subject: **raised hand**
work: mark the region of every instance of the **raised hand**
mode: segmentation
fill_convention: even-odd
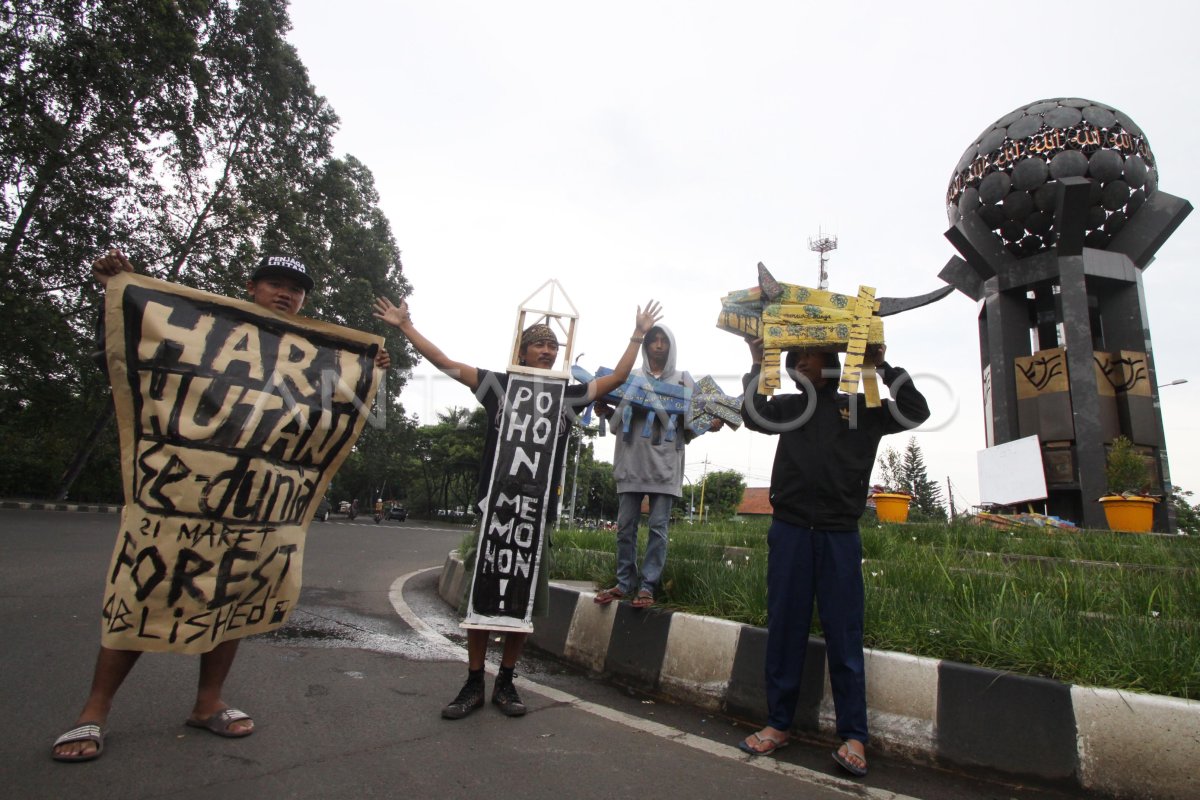
[[[108,282],[111,277],[122,272],[135,272],[134,267],[124,254],[119,249],[111,249],[104,255],[96,259],[92,264],[93,277],[100,283],[102,287],[106,287]]]
[[[387,297],[380,297],[375,300],[373,316],[391,326],[400,328],[405,324],[411,322],[411,318],[406,300],[402,299],[399,305],[395,305]]]
[[[636,327],[639,333],[644,336],[662,317],[661,308],[661,304],[651,299],[647,304],[644,311],[639,305],[636,320]]]

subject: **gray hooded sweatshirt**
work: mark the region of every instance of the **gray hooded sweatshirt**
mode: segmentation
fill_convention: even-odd
[[[647,409],[621,402],[609,419],[610,430],[617,435],[613,472],[618,493],[632,492],[665,494],[680,497],[685,460],[684,444],[692,438],[685,418],[677,419],[674,440],[667,439],[669,420],[663,415],[655,415],[650,427],[651,435],[643,436],[647,419],[651,414]],[[664,325],[656,325],[646,336],[647,342],[655,330],[660,330],[667,335],[670,346],[663,371],[657,380],[682,386],[693,387],[691,376],[676,369],[677,350],[674,335]],[[632,372],[631,378],[639,375],[651,377],[645,343],[642,344],[642,366]],[[624,436],[626,412],[632,415],[628,428],[630,435]]]

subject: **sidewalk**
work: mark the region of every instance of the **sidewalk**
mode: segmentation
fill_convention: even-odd
[[[118,504],[85,504],[64,502],[7,500],[0,500],[0,509],[18,510],[87,512],[96,513],[120,513],[122,506]]]
[[[1131,798],[1196,798],[1194,766],[1200,759],[1200,703],[1173,698],[1072,685],[945,661],[869,649],[866,653],[872,748],[913,762],[1000,773],[1023,779]],[[659,609],[636,610],[627,604],[595,605],[589,584],[552,583],[550,618],[540,621],[530,643],[555,657],[635,687],[755,724],[767,716],[762,677],[766,635],[764,628]],[[811,639],[797,718],[797,729],[834,737],[832,700],[827,681],[823,640]],[[444,600],[457,607],[467,578],[456,550],[448,554],[437,589]]]

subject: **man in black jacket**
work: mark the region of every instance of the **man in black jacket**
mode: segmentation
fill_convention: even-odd
[[[770,489],[773,517],[768,536],[768,635],[765,672],[768,713],[767,726],[741,743],[740,748],[753,755],[768,755],[788,742],[798,699],[815,597],[825,639],[838,736],[844,742],[832,756],[839,765],[856,776],[866,775],[865,746],[868,740],[863,638],[864,597],[861,566],[862,548],[857,522],[865,507],[870,478],[881,436],[915,428],[929,417],[928,405],[904,370],[887,365],[884,345],[867,349],[867,358],[880,372],[894,399],[867,409],[864,397],[838,394],[840,364],[836,353],[807,350],[789,350],[785,363],[801,393],[769,397],[756,393],[763,354],[761,339],[749,341],[754,366],[744,379],[743,417],[749,429],[779,436]]]

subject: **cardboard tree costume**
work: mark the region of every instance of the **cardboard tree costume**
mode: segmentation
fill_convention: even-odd
[[[566,388],[570,374],[567,369],[543,369],[520,364],[521,336],[528,325],[538,321],[558,329],[557,336],[566,342],[560,349],[560,364],[570,364],[578,313],[558,282],[552,278],[519,306],[503,399],[500,405],[499,433],[491,464],[485,465],[489,477],[487,493],[481,504],[475,563],[463,627],[530,633],[537,582],[543,563],[545,533],[552,503],[557,503],[554,463],[558,439],[568,423],[563,417]]]

